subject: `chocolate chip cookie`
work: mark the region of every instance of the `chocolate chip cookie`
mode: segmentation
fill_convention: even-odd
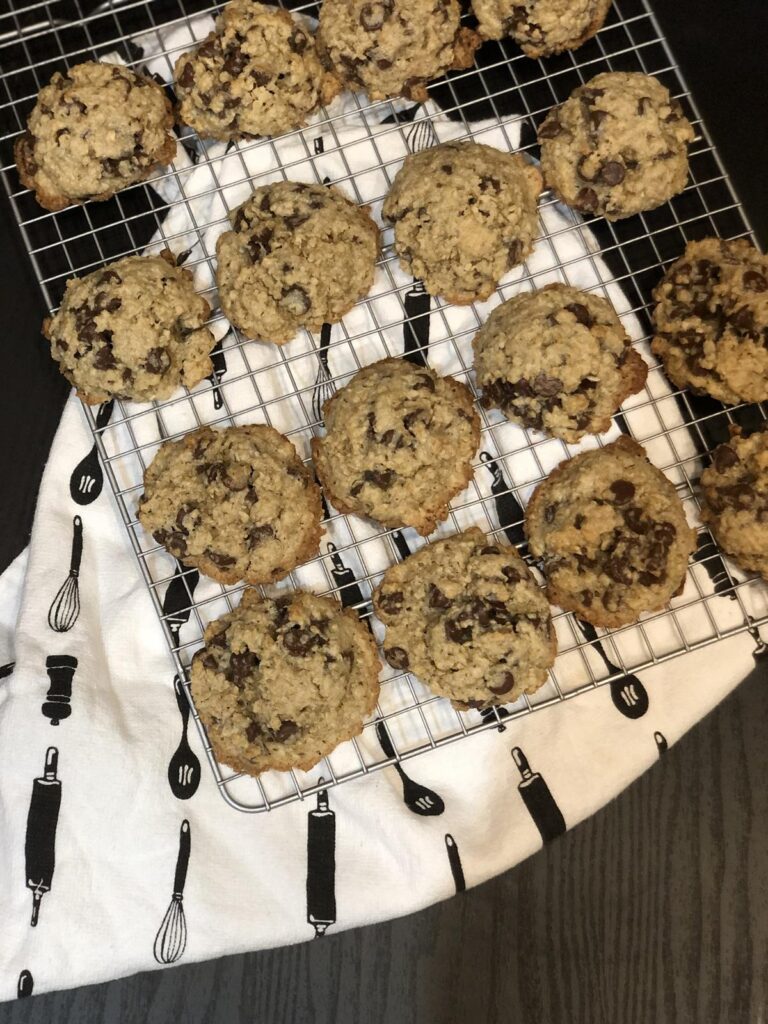
[[[314,39],[307,29],[287,11],[248,0],[232,0],[218,17],[215,29],[194,52],[182,54],[175,65],[175,88],[180,104],[180,119],[204,137],[225,140],[280,134],[302,126],[319,105],[327,103],[340,91],[341,85],[337,77],[323,68],[317,56]]]
[[[712,463],[701,475],[702,506],[701,518],[710,528],[719,546],[743,569],[758,573],[768,582],[768,430],[764,429],[746,437],[734,426],[729,443],[720,445],[714,452]]]
[[[53,211],[91,200],[106,200],[125,187],[145,179],[158,167],[170,162],[176,153],[176,140],[172,133],[173,117],[171,106],[161,87],[151,79],[118,65],[96,62],[88,62],[71,67],[64,75],[56,71],[48,85],[42,88],[27,122],[27,130],[15,142],[14,155],[22,184],[34,191],[38,204]]]
[[[541,165],[546,185],[554,190],[564,202],[584,213],[604,215],[610,222],[656,208],[684,189],[688,173],[687,147],[694,137],[694,132],[679,103],[657,79],[640,73],[610,72],[600,74],[575,90],[566,102],[550,111],[537,132],[541,148]]]
[[[388,527],[410,526],[427,536],[447,514],[449,500],[465,488],[472,476],[471,460],[479,445],[480,423],[468,387],[449,377],[440,377],[431,370],[400,359],[388,358],[365,367],[324,405],[323,412],[327,433],[323,439],[312,438],[312,452],[315,469],[326,493],[338,511],[366,516]]]
[[[254,584],[277,581],[318,551],[322,513],[320,491],[289,440],[266,425],[241,425],[218,431],[204,426],[176,441],[165,442],[144,474],[144,493],[139,501],[138,517],[143,527],[175,557],[223,584],[231,584],[241,580]]]
[[[326,0],[321,7],[317,44],[321,59],[353,90],[365,89],[372,100],[403,96],[417,102],[425,102],[428,97],[426,84],[449,70],[471,67],[474,53],[481,40],[475,32],[460,26],[460,4],[454,0]]]
[[[641,613],[659,609],[683,588],[689,554],[695,549],[695,533],[687,525],[684,511],[673,484],[647,458],[644,447],[624,435],[607,447],[583,453],[563,463],[536,489],[527,508],[526,530],[532,555],[542,560],[548,583],[547,593],[551,602],[597,626],[614,628],[636,621]]]
[[[518,154],[510,154],[482,144],[458,141],[439,145],[407,156],[383,205],[383,215],[394,224],[395,248],[403,270],[422,280],[431,295],[442,295],[452,303],[463,304],[488,298],[505,272],[522,262],[531,251],[538,231],[537,201],[541,186],[541,174]]]
[[[51,345],[51,352],[61,372],[77,390],[78,396],[87,404],[97,404],[114,397],[138,401],[167,398],[181,385],[192,388],[212,372],[210,352],[216,342],[205,324],[211,311],[208,302],[195,292],[191,272],[176,265],[172,254],[166,250],[161,256],[131,256],[105,266],[87,276],[68,280],[60,309],[43,323],[43,332]]]
[[[667,374],[677,387],[690,387],[695,393],[705,393],[725,403],[768,401],[768,259],[745,239],[731,240],[708,238],[689,243],[683,256],[673,264],[655,290],[654,337],[651,350],[662,360]]]
[[[379,232],[366,207],[355,206],[335,187],[284,181],[259,187],[231,216],[232,230],[220,235],[217,244],[217,281],[222,309],[232,324],[255,340],[283,344],[291,340],[302,327],[317,331],[325,323],[336,323],[371,289],[379,247]]]
[[[365,719],[374,711],[378,697],[380,662],[372,636],[351,609],[343,609],[335,600],[300,591],[271,599],[248,589],[237,609],[210,624],[205,631],[205,647],[194,655],[191,670],[192,695],[218,761],[254,776],[269,770],[310,769],[340,743],[360,733]]]
[[[537,58],[575,49],[594,36],[602,26],[611,5],[611,0],[472,0],[473,10],[478,20],[478,31],[483,38],[500,39],[506,36],[512,37],[528,57]]]
[[[487,408],[499,408],[513,420],[531,428],[542,430],[573,444],[587,433],[600,433],[610,428],[611,417],[626,398],[642,389],[647,375],[646,363],[633,348],[611,304],[605,298],[562,284],[551,284],[538,291],[517,295],[495,308],[473,340],[477,385],[482,388],[482,403]]]
[[[478,529],[474,528],[428,545],[387,571],[374,596],[374,611],[387,627],[384,649],[385,660],[396,669],[410,670],[437,694],[450,698],[458,709],[481,708],[516,701],[523,693],[532,693],[545,683],[556,654],[556,639],[548,602],[519,554],[509,545],[492,542]]]

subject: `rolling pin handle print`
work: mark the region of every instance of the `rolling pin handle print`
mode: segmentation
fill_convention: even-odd
[[[42,896],[51,889],[55,865],[55,839],[61,799],[61,782],[57,779],[58,753],[57,747],[49,747],[46,754],[43,776],[34,780],[28,816],[25,843],[26,885],[33,893],[33,906],[31,920],[31,927],[37,926]]]
[[[316,808],[310,811],[308,817],[306,896],[307,900],[307,921],[314,927],[316,938],[324,935],[328,927],[336,922],[335,875],[335,813],[330,809],[327,789],[318,791]]]

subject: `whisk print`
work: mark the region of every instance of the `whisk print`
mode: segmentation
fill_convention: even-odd
[[[328,361],[328,349],[330,345],[332,334],[332,324],[325,323],[321,326],[320,339],[318,350],[318,369],[312,396],[312,410],[313,420],[319,427],[323,422],[323,407],[333,394],[335,389],[333,384]]]
[[[154,960],[161,964],[171,964],[177,962],[183,955],[187,942],[187,927],[183,904],[183,895],[191,849],[190,825],[188,819],[183,819],[180,829],[179,844],[171,901],[155,938],[153,949]]]
[[[50,607],[48,615],[48,623],[51,629],[59,633],[67,632],[75,625],[80,613],[79,576],[83,547],[83,524],[80,516],[76,515],[73,519],[73,535],[70,565],[68,575],[55,597]]]
[[[406,292],[403,300],[405,315],[403,326],[403,358],[417,365],[427,366],[427,354],[430,337],[430,322],[431,298],[421,280],[414,279],[412,287]],[[439,141],[430,119],[426,117],[411,126],[406,135],[406,145],[412,154],[436,145]]]

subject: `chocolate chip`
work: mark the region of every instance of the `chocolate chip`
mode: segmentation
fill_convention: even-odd
[[[316,633],[298,624],[294,624],[283,636],[283,645],[290,654],[299,657],[307,657],[314,648],[325,645],[328,641]]]
[[[114,354],[110,345],[105,345],[97,350],[92,361],[95,368],[99,370],[106,370],[116,368],[117,364]]]
[[[485,545],[479,550],[478,554],[482,556],[485,555],[496,555],[500,553],[500,549],[495,545]]]
[[[754,331],[755,327],[755,320],[753,312],[746,307],[742,307],[730,316],[729,320],[732,326],[740,332],[747,332]]]
[[[416,381],[412,386],[412,390],[425,390],[431,393],[435,393],[436,386],[432,377],[424,375],[418,377]]]
[[[191,89],[195,81],[195,77],[193,65],[191,63],[187,63],[184,67],[177,84],[184,89]]]
[[[199,506],[195,503],[191,502],[184,502],[179,508],[175,520],[177,527],[186,535],[188,535],[189,531],[185,524],[186,517],[192,512],[197,510]]]
[[[624,479],[614,480],[610,485],[610,490],[612,491],[614,500],[617,505],[623,505],[629,502],[634,497],[636,489],[633,483]]]
[[[508,264],[510,268],[516,265],[522,260],[524,248],[521,239],[514,239],[508,242],[507,241]]]
[[[385,659],[390,666],[396,669],[404,670],[409,667],[409,658],[406,650],[400,647],[384,648],[384,655]]]
[[[539,127],[538,132],[538,136],[539,140],[547,140],[557,138],[563,131],[563,127],[555,112],[548,114],[548,116]]]
[[[305,33],[296,27],[291,35],[289,39],[289,46],[292,51],[297,54],[303,53],[307,48],[309,41]]]
[[[502,566],[501,572],[510,584],[518,583],[522,578],[517,569],[510,565]]]
[[[259,657],[253,652],[247,649],[242,652],[231,654],[229,664],[225,672],[225,679],[236,684],[240,684],[259,667],[260,661]]]
[[[450,599],[435,585],[430,583],[427,590],[429,607],[444,609],[450,607],[452,603]]]
[[[273,236],[273,230],[270,228],[266,228],[261,231],[252,235],[245,244],[252,261],[256,263],[260,262],[264,256],[271,252],[271,240]]]
[[[750,270],[744,273],[743,280],[744,287],[757,292],[765,292],[768,288],[768,281],[764,275],[754,270]]]
[[[260,724],[253,719],[246,728],[245,733],[248,742],[253,743],[259,736],[263,735],[263,730]]]
[[[381,70],[386,70],[390,69],[393,65],[393,61],[389,59],[385,58],[378,58],[375,63],[377,68]]]
[[[382,611],[386,614],[399,614],[402,610],[404,599],[403,591],[387,591],[380,595],[378,603]]]
[[[184,537],[180,532],[161,529],[153,533],[154,539],[181,560],[187,553],[187,543]]]
[[[361,26],[368,31],[375,31],[381,28],[391,12],[392,7],[391,0],[386,0],[386,2],[380,2],[366,3],[362,6],[359,18]]]
[[[632,578],[627,557],[615,556],[610,558],[606,562],[605,569],[606,573],[611,579],[620,584],[627,585],[632,582]]]
[[[226,637],[226,628],[206,641],[206,646],[210,647],[212,646],[222,648],[226,648],[227,644]]]
[[[654,107],[651,98],[647,96],[641,96],[637,103],[637,111],[638,115],[643,115]]]
[[[513,673],[509,672],[504,672],[501,683],[497,686],[489,686],[488,688],[491,693],[500,696],[509,692],[514,687],[515,681]]]
[[[236,558],[209,548],[205,550],[205,557],[221,568],[228,568],[236,563]]]
[[[171,364],[171,358],[169,350],[164,347],[157,347],[149,350],[144,361],[144,367],[148,373],[157,374],[161,374],[168,370]]]
[[[550,524],[554,521],[557,510],[558,505],[554,503],[546,506],[544,512],[544,516],[545,522]]]
[[[252,69],[250,72],[250,78],[253,80],[257,87],[263,87],[269,84],[272,80],[272,75],[265,71],[258,69]]]
[[[234,47],[226,52],[225,58],[223,64],[223,70],[232,76],[236,76],[240,74],[248,64],[249,57],[238,47]]]
[[[624,166],[617,161],[608,161],[602,165],[600,172],[600,178],[606,185],[613,186],[620,184],[624,180],[626,173]]]
[[[266,539],[275,536],[274,528],[268,524],[262,524],[251,527],[247,532],[247,541],[249,549],[253,549]]]
[[[575,205],[580,209],[586,212],[590,212],[594,213],[598,207],[598,196],[594,189],[588,187],[584,187],[579,190],[576,197]]]
[[[293,736],[299,731],[299,727],[297,723],[289,719],[282,720],[279,728],[273,735],[274,739],[280,742],[283,742]]]
[[[489,175],[485,175],[480,178],[480,188],[482,192],[486,192],[490,186],[497,195],[501,190],[501,182],[496,178]]]
[[[644,535],[648,533],[651,525],[649,521],[643,517],[642,510],[637,506],[631,506],[622,510],[622,515],[626,524],[631,531],[639,535]]]
[[[560,393],[563,389],[563,383],[561,379],[547,374],[543,372],[539,372],[531,383],[534,392],[538,395],[546,397],[551,397]]]
[[[719,473],[723,473],[729,468],[739,462],[739,458],[735,450],[730,446],[726,444],[720,444],[713,454],[713,460],[715,468]]]
[[[464,644],[472,640],[473,634],[473,629],[471,625],[461,625],[456,619],[448,619],[444,625],[444,630],[446,638],[451,641],[460,644]]]
[[[285,308],[292,316],[301,316],[307,313],[311,306],[311,301],[309,296],[303,288],[297,285],[292,285],[284,291],[282,299],[280,301],[280,306]]]
[[[570,312],[576,319],[578,323],[590,329],[594,324],[594,319],[585,305],[581,303],[571,303],[564,307],[566,311]]]
[[[396,480],[397,476],[396,472],[390,468],[385,470],[366,470],[359,481],[353,485],[350,493],[355,496],[360,493],[365,483],[370,483],[383,490],[388,490]]]
[[[412,428],[417,422],[425,420],[430,417],[427,409],[419,408],[407,414],[403,417],[403,425],[408,432],[413,436],[415,436]]]

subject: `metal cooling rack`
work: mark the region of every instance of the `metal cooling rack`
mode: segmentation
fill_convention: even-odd
[[[544,233],[536,247],[549,247],[559,279],[571,283],[579,264],[601,260],[602,294],[619,285],[628,301],[622,315],[640,324],[638,343],[648,360],[649,296],[664,267],[690,240],[714,234],[729,237],[751,234],[750,227],[646,0],[616,0],[603,31],[579,50],[543,61],[528,60],[509,42],[484,44],[472,69],[450,74],[429,90],[444,112],[471,138],[490,123],[511,150],[518,129],[521,149],[536,155],[535,128],[552,105],[563,101],[576,85],[604,70],[635,70],[656,75],[682,103],[698,134],[691,150],[691,175],[685,192],[660,209],[616,224],[575,218]],[[215,763],[199,719],[195,718],[222,796],[240,811],[263,811],[435,748],[609,684],[616,708],[632,718],[644,691],[634,673],[747,630],[762,651],[759,628],[768,621],[768,598],[760,581],[737,574],[723,559],[706,531],[700,530],[698,551],[690,567],[684,593],[665,612],[645,617],[640,624],[600,635],[562,612],[555,616],[560,652],[549,682],[533,696],[501,709],[460,714],[408,675],[385,669],[376,720],[309,773],[270,773],[257,780],[226,773]],[[340,325],[329,349],[327,337],[300,352],[257,345],[233,334],[224,350],[231,367],[226,382],[221,361],[211,383],[158,405],[116,403],[111,415],[84,408],[127,531],[179,672],[184,676],[207,622],[236,605],[241,587],[220,587],[179,566],[142,531],[134,515],[143,471],[163,437],[174,436],[203,423],[268,422],[287,433],[305,455],[319,423],[317,395],[337,384],[327,357],[342,348],[358,367],[378,356],[403,354],[390,338],[408,323],[407,284],[397,283],[390,237],[387,233],[380,265],[387,295],[400,303],[401,319],[371,333]],[[124,255],[141,252],[163,223],[168,210],[152,185],[138,184],[106,202],[48,214],[21,187],[12,160],[13,139],[21,132],[37,92],[56,69],[118,52],[128,64],[143,64],[133,41],[142,32],[154,37],[169,70],[180,52],[192,45],[191,18],[220,8],[201,0],[111,0],[94,7],[81,0],[39,0],[0,15],[0,159],[3,181],[48,307],[57,308],[66,280]],[[703,460],[734,422],[753,429],[767,418],[760,406],[728,407],[671,389],[655,365],[644,394],[626,404],[618,423],[646,445],[654,461],[673,479],[693,521],[698,521],[695,482]],[[516,427],[481,409],[483,433],[474,483],[454,503],[444,534],[474,523],[523,547],[522,509],[535,484],[569,451],[562,443]],[[387,566],[420,543],[412,531],[379,531],[333,513],[321,554],[284,583],[336,595],[370,622],[380,641],[379,624],[372,621],[368,596]],[[395,119],[384,129],[401,143],[402,155],[384,161],[371,127],[394,108],[355,98],[356,111],[377,156],[370,169],[382,174],[381,200],[420,123],[429,131],[428,115],[418,110],[412,123]],[[428,350],[471,386],[469,342],[481,318],[477,310],[472,330],[452,328],[451,307],[433,299],[431,315],[440,335]],[[315,127],[328,134],[346,171],[337,181],[361,198],[340,137],[342,118],[328,113]],[[153,186],[174,182],[198,240],[208,227],[185,191],[189,170],[166,170]],[[528,268],[520,280],[501,288],[502,296],[544,282],[545,275]],[[586,253],[563,261],[559,235],[577,234]],[[158,33],[172,27],[191,30],[185,43],[166,48]],[[318,370],[314,388],[297,385],[301,362],[311,358]],[[283,381],[283,393],[265,400],[263,382],[276,377]],[[264,147],[278,153],[270,139],[243,144],[240,153]],[[305,140],[301,163],[321,179]],[[543,215],[556,204],[547,192],[540,203]],[[203,147],[194,153],[200,167],[211,161]],[[166,240],[178,253],[182,235],[166,234]],[[311,15],[316,5],[286,4]],[[414,322],[413,347],[418,351],[419,326]],[[294,167],[284,163],[280,171],[289,178]],[[178,597],[170,609],[169,586]],[[250,177],[241,155],[243,181]],[[251,398],[241,399],[244,382]],[[213,173],[211,191],[220,191]]]

